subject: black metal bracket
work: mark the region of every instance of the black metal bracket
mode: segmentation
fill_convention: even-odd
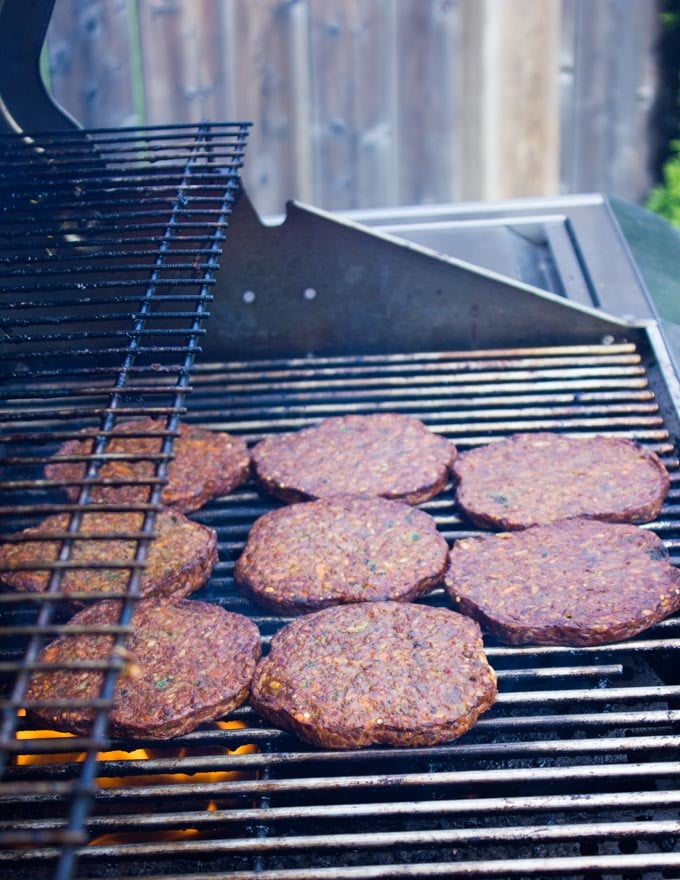
[[[0,132],[17,133],[51,129],[58,130],[79,128],[78,124],[49,96],[40,73],[40,55],[54,6],[56,0],[0,0],[0,115]]]

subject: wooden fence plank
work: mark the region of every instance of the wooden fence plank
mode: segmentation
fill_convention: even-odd
[[[394,39],[394,21],[389,12],[395,8],[391,0],[356,1],[354,17],[353,66],[348,72],[355,80],[355,104],[353,109],[354,183],[356,194],[353,201],[358,208],[397,204],[398,200],[398,174],[396,166],[396,146],[398,135],[394,110],[398,100],[398,83],[393,79],[390,52],[390,39]]]
[[[477,200],[483,197],[485,173],[485,155],[481,145],[485,136],[482,93],[484,86],[482,58],[483,35],[486,23],[486,10],[478,0],[461,0],[462,29],[461,44],[461,73],[459,101],[459,127],[460,170],[456,193],[457,198],[464,201]]]
[[[313,74],[311,85],[312,108],[310,120],[313,135],[314,165],[313,191],[316,204],[323,206],[335,205],[340,208],[356,208],[356,187],[351,174],[354,158],[353,143],[353,104],[356,99],[355,90],[357,84],[353,68],[352,33],[356,2],[342,0],[311,0],[310,55]]]
[[[395,85],[387,82],[388,67],[385,40],[386,13],[384,0],[310,0],[310,53],[312,74],[311,93],[312,103],[310,124],[312,129],[314,156],[314,199],[321,207],[354,208],[369,204],[389,203],[394,197],[391,154],[393,139],[389,114],[389,89]]]
[[[166,123],[173,119],[177,121],[191,121],[191,117],[187,115],[188,107],[179,94],[181,86],[178,80],[178,49],[176,42],[180,28],[179,19],[180,14],[179,5],[173,0],[137,0],[144,97],[146,113],[146,122],[151,124]]]
[[[651,184],[650,151],[652,144],[648,131],[656,88],[655,45],[658,38],[658,11],[655,3],[647,1],[632,3],[627,0],[601,0],[597,4],[587,0],[563,0],[564,56],[570,58],[571,81],[562,94],[562,111],[565,122],[561,155],[561,178],[563,191],[605,190],[636,201],[643,199]]]
[[[396,75],[398,79],[395,138],[398,151],[398,204],[454,201],[460,197],[460,183],[464,173],[461,163],[464,117],[461,112],[463,65],[462,40],[462,3],[458,0],[408,0],[392,5],[398,13],[396,25]]]
[[[476,183],[481,198],[502,199],[541,194],[554,194],[558,191],[559,113],[558,94],[559,0],[511,0],[483,0],[484,26],[481,30],[480,60],[482,85],[479,92],[481,125],[479,149],[482,155],[482,177]]]
[[[562,192],[568,192],[568,181],[575,180],[576,170],[574,166],[577,159],[577,152],[574,148],[574,138],[579,110],[577,103],[575,89],[576,65],[576,11],[579,0],[562,0],[559,67],[560,141],[560,188]]]
[[[248,119],[254,123],[249,142],[244,178],[249,195],[261,213],[281,213],[288,199],[295,197],[306,199],[312,198],[312,179],[310,153],[311,136],[307,115],[309,111],[307,93],[310,77],[306,48],[307,40],[306,5],[275,0],[225,0],[226,24],[238,38],[229,40],[227,55],[227,72],[230,118]]]
[[[291,133],[291,144],[294,173],[292,181],[292,191],[297,199],[313,203],[313,163],[310,122],[311,108],[311,82],[309,40],[309,9],[306,3],[296,2],[288,5],[290,21],[290,42],[291,62],[290,85],[292,126]]]
[[[56,101],[71,113],[80,124],[86,127],[100,127],[133,125],[140,121],[135,111],[130,56],[129,25],[126,0],[64,0],[55,4],[47,38],[47,55],[51,90]]]
[[[194,122],[210,118],[218,118],[223,104],[221,91],[224,87],[224,71],[220,29],[221,0],[193,0],[189,3],[178,0],[138,0],[139,26],[147,123],[162,124],[181,122]]]

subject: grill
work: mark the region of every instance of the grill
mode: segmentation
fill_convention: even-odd
[[[5,136],[0,142],[0,237],[2,405],[0,530],[5,537],[57,511],[70,515],[45,593],[32,597],[0,593],[2,704],[0,807],[0,871],[19,878],[170,877],[294,880],[399,877],[641,878],[655,880],[680,876],[679,814],[680,620],[671,617],[627,642],[593,648],[505,647],[487,638],[487,654],[499,677],[499,701],[461,740],[437,747],[334,752],[311,748],[259,720],[247,705],[224,720],[168,742],[109,740],[108,710],[179,420],[241,435],[251,442],[335,415],[389,411],[414,414],[464,449],[521,431],[553,430],[578,437],[601,433],[635,439],[660,455],[671,475],[671,489],[659,518],[651,525],[679,562],[680,479],[675,444],[680,394],[666,338],[644,299],[644,321],[594,311],[580,294],[574,303],[566,274],[548,292],[434,252],[423,244],[293,204],[282,226],[261,224],[238,185],[248,125],[236,124],[88,132],[75,129]],[[154,457],[140,531],[123,536],[137,542],[135,560],[110,560],[129,577],[91,735],[65,739],[36,730],[22,713],[25,687],[41,645],[61,632],[66,620],[59,585],[101,464],[107,460],[107,439],[118,418],[153,414],[166,424],[162,452]],[[247,485],[191,514],[218,533],[220,562],[196,598],[248,615],[259,625],[264,646],[285,620],[256,608],[235,590],[231,572],[253,521],[276,504]],[[84,428],[96,441],[76,503],[65,503],[59,487],[44,478],[44,459]],[[450,488],[424,505],[448,541],[479,533],[456,510]],[[578,290],[597,289],[597,279],[583,263]],[[444,606],[444,592],[436,589],[422,601]]]

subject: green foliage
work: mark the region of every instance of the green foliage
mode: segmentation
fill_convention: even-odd
[[[658,48],[662,59],[661,72],[667,83],[670,94],[674,96],[674,105],[670,115],[673,121],[666,130],[676,135],[680,116],[680,0],[661,0],[660,7],[661,40]],[[680,226],[680,140],[669,139],[667,156],[661,169],[661,182],[650,191],[645,207],[662,216],[675,225]]]
[[[674,141],[672,145],[673,153],[663,166],[663,181],[651,190],[647,202],[647,207],[652,211],[661,215],[675,225],[680,226],[680,141]]]

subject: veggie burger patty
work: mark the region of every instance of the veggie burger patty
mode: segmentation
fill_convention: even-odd
[[[400,602],[369,602],[332,607],[296,618],[274,635],[268,656],[259,662],[253,681],[251,703],[261,716],[312,744],[335,749],[353,749],[376,743],[404,746],[429,745],[454,739],[464,733],[496,699],[496,678],[484,655],[480,629],[472,619],[446,609]]]
[[[458,540],[454,545],[444,585],[456,609],[473,617],[488,631],[504,642],[514,644],[594,645],[623,639],[637,634],[680,608],[680,574],[671,563],[665,546],[653,532],[630,524],[614,524],[579,518],[519,531]]]
[[[477,525],[505,530],[515,530],[578,516],[613,522],[645,522],[653,520],[660,511],[669,487],[669,474],[656,454],[627,439],[602,436],[574,438],[544,432],[517,434],[504,440],[471,449],[458,457],[452,468],[457,487],[456,496],[459,507]]]
[[[161,503],[184,512],[197,510],[211,499],[227,494],[248,480],[250,473],[250,457],[244,440],[224,432],[213,431],[191,425],[180,424],[173,445],[173,459],[169,461],[167,473],[168,481],[162,489]],[[149,485],[142,482],[154,477],[155,470],[152,458],[161,452],[162,442],[161,433],[165,432],[165,423],[147,418],[119,422],[114,428],[105,453],[126,456],[149,456],[149,459],[123,458],[104,462],[98,473],[98,480],[108,481],[103,485],[93,484],[90,489],[90,500],[96,502],[124,503],[147,502],[149,497]],[[45,468],[46,478],[61,482],[70,500],[77,500],[86,470],[85,461],[58,461],[65,456],[86,456],[91,453],[93,440],[72,439],[62,444]]]
[[[381,498],[363,498],[347,496],[328,501],[322,500],[278,508],[263,515],[252,526],[244,549],[236,564],[234,576],[239,587],[265,608],[284,614],[298,614],[337,604],[388,599],[406,601],[421,595],[442,581],[448,562],[448,546],[429,514],[402,503]]]
[[[111,735],[125,738],[170,738],[189,732],[202,723],[220,718],[247,700],[252,675],[260,652],[260,636],[257,626],[244,616],[226,611],[216,605],[183,598],[171,604],[145,598],[136,605],[132,617],[132,632],[126,643],[129,660],[117,679],[113,706],[109,716]],[[51,728],[78,734],[88,734],[94,717],[94,708],[69,706],[71,701],[92,701],[99,696],[104,674],[100,671],[57,668],[33,673],[27,692],[27,706],[30,715]],[[40,662],[59,664],[76,661],[105,660],[111,655],[113,636],[104,634],[65,633],[44,648],[39,657]],[[116,624],[119,618],[120,604],[109,599],[94,604],[75,615],[65,628]],[[43,708],[29,704],[40,700],[63,701],[62,707]]]
[[[135,538],[121,539],[112,536],[133,535],[141,530],[143,521],[142,513],[94,511],[84,513],[78,531],[73,535],[69,562],[90,567],[66,567],[59,588],[69,596],[70,604],[80,604],[92,593],[125,594],[131,569],[110,564],[130,564],[134,559],[138,542]],[[149,545],[140,585],[140,596],[185,596],[201,587],[208,579],[217,560],[217,537],[214,530],[204,525],[191,521],[178,511],[168,509],[157,512],[154,524],[154,537]],[[62,539],[49,540],[51,535],[65,534],[69,523],[69,514],[56,514],[14,536],[19,540],[0,544],[0,582],[18,592],[37,593],[46,591],[50,577],[50,568],[59,557]]]
[[[370,495],[402,500],[410,504],[418,504],[441,492],[449,479],[449,466],[457,454],[454,445],[442,436],[432,433],[423,422],[411,416],[394,413],[351,415],[327,419],[315,426],[292,433],[269,437],[257,443],[251,452],[256,479],[264,490],[286,502],[291,502],[332,497],[339,494]]]

